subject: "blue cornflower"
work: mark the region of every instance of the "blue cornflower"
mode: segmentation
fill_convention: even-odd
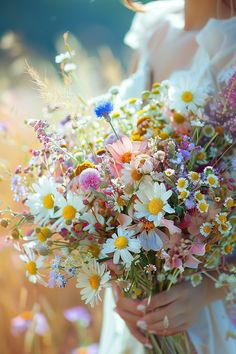
[[[97,117],[100,118],[107,118],[109,115],[113,110],[113,104],[109,101],[102,101],[95,107],[94,111]]]

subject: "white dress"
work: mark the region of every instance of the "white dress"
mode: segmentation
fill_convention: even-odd
[[[236,62],[236,17],[225,20],[210,19],[203,29],[199,31],[184,31],[183,7],[185,2],[178,0],[151,2],[146,6],[147,12],[136,14],[130,30],[125,38],[125,43],[139,52],[139,63],[137,71],[128,79],[121,84],[121,93],[124,98],[137,96],[149,85],[150,68],[155,69],[155,81],[160,81],[164,79],[174,80],[184,76],[188,79],[198,80],[200,86],[206,78],[216,86],[219,81],[223,80]],[[227,334],[235,331],[226,311],[224,301],[217,301],[201,310],[195,323],[188,331],[191,340],[198,354],[236,354],[236,340],[232,338],[227,338]],[[115,304],[111,289],[107,289],[104,301],[104,314],[99,354],[144,354],[143,346],[131,335],[123,320],[113,311]]]

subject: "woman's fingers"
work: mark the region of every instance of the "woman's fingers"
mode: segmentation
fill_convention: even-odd
[[[143,318],[143,322],[144,320],[147,325],[147,327],[164,320],[165,316],[172,318],[176,317],[178,315],[182,312],[182,306],[180,306],[180,304],[176,302],[174,302],[170,304],[169,305],[158,308],[151,312],[148,312]]]
[[[179,296],[177,291],[174,291],[174,288],[167,291],[165,291],[155,295],[151,298],[150,303],[148,303],[148,299],[145,299],[142,303],[142,304],[147,306],[147,312],[150,312],[156,309],[157,308],[168,305],[169,304],[176,300],[178,297]]]
[[[118,310],[127,311],[131,313],[139,316],[139,318],[141,313],[140,310],[136,307],[138,307],[139,303],[138,301],[122,297],[123,296],[118,296],[117,303],[116,301],[116,306]]]
[[[184,316],[183,315],[179,315],[177,316],[172,317],[168,318],[167,316],[168,322],[168,326],[165,328],[164,320],[157,322],[156,323],[152,325],[147,327],[147,331],[150,333],[153,333],[159,335],[172,335],[172,333],[178,333],[182,331],[186,330],[186,325],[185,327],[186,321],[186,320]]]
[[[116,308],[114,311],[118,313],[126,323],[130,324],[134,326],[137,326],[137,323],[140,319],[140,314],[139,316],[127,311],[123,310],[119,308]]]

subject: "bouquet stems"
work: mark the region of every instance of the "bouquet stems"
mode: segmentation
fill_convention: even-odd
[[[163,336],[159,337],[155,335],[151,334],[149,336],[151,343],[153,347],[152,349],[145,349],[145,353],[148,354],[192,354],[194,353],[191,346],[187,333],[180,333],[173,336]]]

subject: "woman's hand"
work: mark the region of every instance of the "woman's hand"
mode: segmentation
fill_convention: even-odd
[[[148,305],[146,300],[141,302],[124,298],[118,295],[118,298],[116,311],[124,320],[134,336],[143,344],[148,343],[144,333],[154,333],[160,336],[165,335],[171,335],[188,330],[195,321],[197,316],[204,306],[213,301],[223,298],[226,295],[222,289],[216,289],[212,280],[205,277],[201,284],[194,288],[189,282],[180,283],[172,286],[170,290],[157,294],[152,297],[151,301]]]
[[[187,331],[195,321],[199,313],[206,304],[210,301],[207,292],[207,287],[208,279],[206,279],[200,285],[194,288],[189,282],[185,282],[175,285],[169,290],[153,296],[149,305],[147,306],[146,313],[138,323],[138,326],[141,327],[150,333],[156,334],[160,336],[170,336],[182,332]]]

